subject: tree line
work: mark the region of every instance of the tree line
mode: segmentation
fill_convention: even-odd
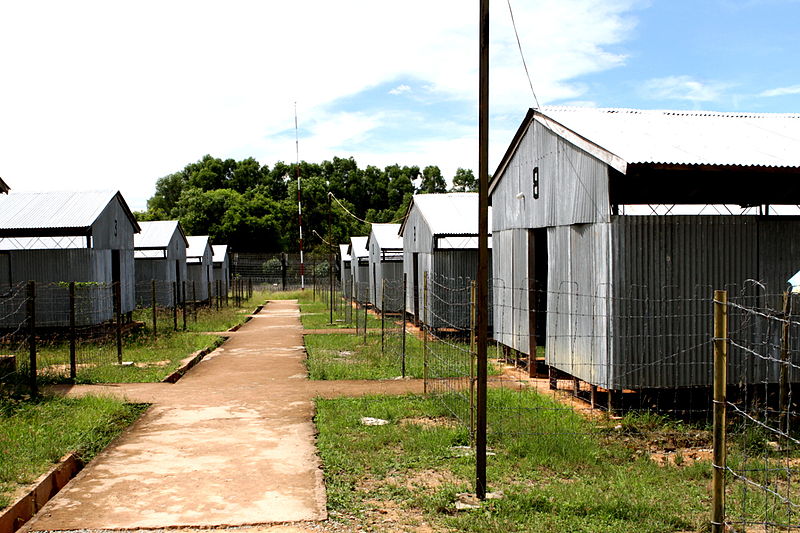
[[[297,171],[300,177],[303,213],[304,249],[313,250],[329,239],[329,228],[334,243],[347,243],[351,235],[367,235],[370,222],[400,222],[414,193],[447,193],[447,183],[439,168],[433,164],[426,167],[391,165],[381,169],[371,165],[361,169],[353,158],[335,158],[318,163],[302,162],[298,164],[277,162],[271,168],[250,157],[242,160],[220,159],[207,155],[198,161],[187,165],[181,170],[163,177],[157,181],[155,193],[147,202],[147,210],[135,213],[138,220],[179,220],[188,235],[210,235],[213,243],[226,243],[237,251],[270,252],[296,252],[298,248],[298,216]],[[469,192],[477,190],[477,183],[472,170],[459,168],[452,180],[451,192]],[[329,191],[335,198],[329,204]]]

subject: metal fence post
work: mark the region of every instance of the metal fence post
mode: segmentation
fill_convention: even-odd
[[[153,337],[156,338],[157,336],[157,309],[156,286],[156,280],[152,278],[151,283],[151,293],[152,315],[153,333]]]
[[[401,361],[401,376],[405,379],[406,373],[406,309],[407,287],[407,274],[403,273],[403,293],[402,316],[402,338]]]
[[[122,314],[121,309],[121,282],[118,281],[113,284],[113,297],[115,309],[116,335],[116,342],[117,360],[118,364],[122,364],[122,329],[121,318]]]
[[[727,371],[727,342],[728,328],[727,291],[714,291],[714,336],[713,367],[714,371],[713,398],[713,461],[712,484],[712,506],[711,529],[712,533],[724,533],[725,507],[724,491],[726,464],[726,444],[725,440]]]
[[[207,292],[209,309],[213,308],[213,282],[208,280],[207,285]]]
[[[29,357],[29,383],[32,396],[38,396],[37,365],[36,323],[35,316],[36,306],[35,302],[36,298],[36,289],[34,281],[28,281],[27,288],[26,317],[28,324],[28,339]]]
[[[69,349],[70,371],[70,379],[74,382],[76,379],[77,370],[76,353],[76,331],[75,327],[76,317],[75,294],[75,281],[69,283],[69,304],[70,308],[69,329]]]
[[[364,342],[366,345],[367,339],[367,329],[368,309],[367,304],[366,299],[366,297],[363,305],[364,311]]]
[[[422,322],[423,338],[423,393],[427,395],[428,385],[428,359],[427,355],[428,333],[428,272],[424,271],[423,288],[423,309],[421,314],[423,318]]]

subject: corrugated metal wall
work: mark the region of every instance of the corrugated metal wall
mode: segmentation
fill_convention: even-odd
[[[615,300],[614,343],[610,359],[614,387],[653,387],[708,386],[712,383],[710,339],[712,335],[713,317],[710,300],[714,289],[727,289],[733,298],[751,294],[755,285],[747,283],[748,279],[763,282],[770,292],[778,294],[785,288],[787,275],[800,260],[800,255],[791,256],[797,247],[788,243],[800,228],[796,219],[761,219],[749,216],[670,216],[666,217],[617,217],[614,223]],[[777,371],[732,346],[729,355],[729,382],[756,383],[777,378]],[[761,346],[768,341],[753,330],[752,344]],[[736,316],[732,314],[731,331],[739,329]],[[779,296],[768,304],[780,309]],[[767,298],[759,297],[749,301],[766,303]]]
[[[610,224],[589,224],[551,228],[548,231],[548,253],[549,261],[547,315],[546,360],[548,364],[590,383],[601,385],[607,381],[608,335],[608,304],[610,267],[609,254]]]
[[[524,135],[508,166],[492,193],[491,202],[493,207],[492,222],[492,233],[513,228],[538,228],[597,222],[609,222],[610,214],[607,165],[549,131],[537,121]],[[533,182],[533,169],[538,167],[539,199],[534,199]],[[525,198],[516,198],[520,192]]]
[[[197,301],[204,301],[209,299],[208,283],[213,281],[213,258],[210,246],[207,246],[201,263],[192,262],[187,264],[187,284],[186,295],[189,300],[196,298]],[[192,288],[194,282],[194,293]]]
[[[113,293],[111,289],[111,250],[75,249],[62,249],[60,250],[20,250],[10,251],[8,255],[13,284],[33,280],[37,282],[37,297],[36,316],[38,325],[44,327],[69,327],[69,300],[67,282],[72,281],[84,284],[76,316],[76,322],[78,326],[98,324],[113,318]],[[0,327],[13,328],[25,320],[25,306],[19,307],[13,301],[7,302],[11,307],[0,310]]]

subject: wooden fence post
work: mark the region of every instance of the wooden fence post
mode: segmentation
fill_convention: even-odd
[[[401,375],[404,379],[406,375],[406,309],[407,287],[407,274],[403,273],[403,299],[401,311],[402,313],[402,338],[401,361]]]
[[[174,331],[178,331],[178,294],[177,281],[172,281],[173,303],[173,321]]]
[[[121,320],[122,316],[121,305],[121,282],[118,281],[113,284],[113,296],[115,309],[116,335],[116,342],[117,360],[118,364],[122,364],[122,325]]]
[[[385,349],[385,316],[386,312],[385,303],[386,279],[382,279],[381,296],[381,352],[383,356]]]
[[[74,382],[77,376],[76,345],[76,316],[75,293],[75,281],[69,283],[69,304],[70,308],[69,329],[69,348],[70,370],[70,379]]]
[[[152,314],[153,336],[154,340],[157,336],[157,303],[156,280],[152,278],[151,283],[151,294]]]
[[[182,308],[182,312],[183,330],[186,331],[187,327],[187,314],[186,303],[187,297],[186,299],[187,293],[187,282],[183,280],[182,285],[182,296],[181,300]]]
[[[713,365],[714,373],[713,396],[713,461],[712,484],[712,506],[711,529],[712,533],[723,533],[725,529],[724,523],[725,517],[724,507],[725,503],[724,495],[726,466],[726,436],[725,432],[726,416],[727,360],[728,326],[727,291],[714,291],[714,314]]]
[[[192,279],[192,308],[193,320],[196,324],[197,320],[197,309],[196,286],[196,281]]]
[[[26,315],[28,330],[29,368],[29,383],[32,397],[38,396],[37,363],[36,326],[36,320],[35,316],[36,308],[36,287],[34,281],[28,281],[27,288]]]
[[[428,387],[428,356],[427,352],[428,336],[428,321],[429,317],[427,312],[428,310],[428,272],[424,271],[423,288],[423,297],[422,324],[421,324],[423,332],[423,393],[427,395]]]
[[[788,433],[789,429],[789,395],[790,391],[789,382],[790,328],[792,309],[792,295],[788,292],[784,292],[783,299],[783,315],[784,321],[782,329],[781,344],[781,350],[780,355],[781,359],[779,377],[779,427]]]

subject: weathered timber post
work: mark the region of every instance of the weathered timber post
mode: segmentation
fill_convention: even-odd
[[[38,396],[37,363],[36,323],[35,317],[36,307],[36,289],[34,281],[28,281],[27,287],[26,318],[28,328],[29,368],[29,384],[32,397]]]
[[[74,382],[77,376],[76,345],[76,320],[75,281],[69,283],[69,305],[70,309],[69,326],[69,349],[70,371],[70,380]]]
[[[723,533],[725,529],[724,523],[725,517],[725,504],[724,491],[726,467],[726,440],[726,408],[728,326],[727,291],[714,291],[714,313],[713,366],[714,372],[713,395],[713,461],[712,484],[712,506],[711,529],[712,533]]]

